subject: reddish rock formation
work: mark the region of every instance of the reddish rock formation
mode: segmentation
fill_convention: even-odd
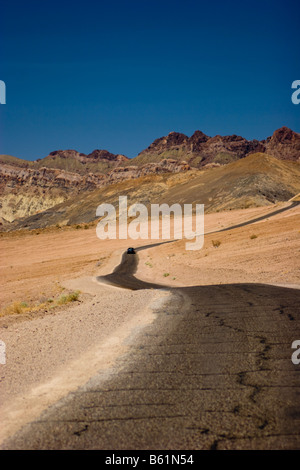
[[[135,159],[137,163],[145,161],[145,156],[156,159],[161,154],[166,159],[166,153],[170,151],[170,157],[176,157],[176,153],[181,156],[184,155],[185,160],[194,167],[194,161],[198,161],[195,166],[202,167],[208,164],[216,163],[225,164],[244,157],[252,153],[267,153],[279,159],[297,161],[300,157],[300,135],[287,127],[283,127],[274,132],[273,136],[263,141],[253,140],[249,140],[237,135],[225,136],[217,135],[211,138],[200,131],[196,131],[191,137],[181,134],[172,131],[168,136],[157,139],[147,148],[141,152]]]
[[[300,161],[300,134],[295,132],[290,129],[286,127],[282,127],[274,132],[272,136],[267,140],[265,144],[266,152],[271,155],[275,157],[283,160],[287,160]]]

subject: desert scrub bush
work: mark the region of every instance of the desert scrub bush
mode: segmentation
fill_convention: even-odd
[[[217,248],[221,245],[221,241],[219,240],[212,240],[212,243],[213,247]]]
[[[57,300],[57,304],[60,305],[62,305],[70,302],[77,301],[79,297],[80,291],[76,291],[67,295],[63,295]]]
[[[7,306],[0,312],[0,316],[11,315],[15,314],[19,314],[23,313],[27,308],[28,310],[28,304],[25,302],[20,302],[16,301],[11,304]]]
[[[165,277],[167,277],[171,274],[167,273],[164,273],[163,276]]]
[[[149,266],[151,268],[154,266],[148,261],[144,263],[146,264],[145,265]]]
[[[8,315],[20,314],[32,312],[37,312],[41,310],[49,308],[52,309],[56,307],[57,305],[61,305],[78,300],[81,291],[70,292],[68,295],[62,295],[59,299],[55,300],[51,298],[48,299],[44,302],[40,302],[34,305],[29,305],[25,302],[20,302],[16,301],[11,304],[7,306],[2,310],[0,312],[0,317]]]
[[[80,291],[76,291],[71,293],[67,296],[67,300],[71,302],[73,301],[77,301],[79,297],[80,293]]]
[[[256,239],[257,237],[257,235],[253,234],[250,236],[250,239]]]

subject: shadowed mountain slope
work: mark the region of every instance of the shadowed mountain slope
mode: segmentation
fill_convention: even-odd
[[[204,204],[206,212],[244,208],[268,205],[282,201],[287,201],[300,192],[300,164],[296,162],[284,162],[265,154],[257,153],[230,164],[217,168],[205,170],[192,170],[182,173],[167,173],[155,175],[149,175],[138,178],[117,183],[86,193],[79,194],[75,197],[38,214],[25,218],[20,219],[11,224],[11,229],[18,229],[23,228],[34,229],[58,224],[63,225],[68,225],[92,222],[96,220],[96,209],[99,204],[109,203],[118,208],[119,196],[128,196],[128,205],[138,202],[148,206],[155,203],[166,203],[170,205],[174,203],[194,203]]]

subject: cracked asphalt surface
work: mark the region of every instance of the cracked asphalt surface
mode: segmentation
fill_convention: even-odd
[[[97,375],[86,384],[48,409],[35,421],[27,425],[3,445],[2,449],[97,449],[114,450],[283,449],[300,449],[300,366],[292,363],[292,342],[300,337],[300,290],[259,284],[236,284],[171,288],[169,301],[156,310],[157,319],[145,328],[130,346],[130,351],[118,359],[115,374],[108,377]],[[124,254],[121,263],[114,272],[100,280],[131,289],[162,288],[154,284],[149,284],[134,278],[139,256]]]

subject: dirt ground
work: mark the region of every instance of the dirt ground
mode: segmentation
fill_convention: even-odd
[[[198,251],[186,251],[185,240],[159,246],[147,251],[141,251],[138,275],[144,279],[174,286],[187,285],[252,282],[291,284],[300,284],[300,210],[299,206],[253,224],[218,233],[209,233],[239,224],[247,220],[268,214],[285,205],[281,204],[275,206],[216,213],[205,215],[205,235],[203,248]],[[36,231],[15,235],[2,235],[0,242],[1,295],[0,310],[14,302],[24,302],[31,306],[46,302],[52,298],[58,298],[64,291],[64,281],[83,276],[90,276],[107,273],[115,263],[112,254],[122,253],[129,245],[140,246],[158,241],[101,240],[97,238],[95,226],[86,230],[80,229],[46,231]]]
[[[137,276],[144,280],[174,286],[187,286],[225,284],[253,282],[257,283],[278,284],[285,286],[300,286],[300,206],[267,218],[252,224],[230,229],[230,227],[241,224],[248,219],[260,217],[270,214],[274,211],[275,207],[271,208],[248,209],[240,211],[233,211],[205,215],[205,231],[204,244],[201,250],[195,251],[185,250],[186,240],[181,240],[172,244],[165,244],[150,250],[140,252],[140,259]],[[211,233],[217,230],[225,230],[218,233]],[[284,204],[275,206],[284,207]]]
[[[5,423],[3,437],[12,433],[66,393],[83,383],[99,369],[110,369],[116,358],[124,352],[125,339],[136,329],[153,321],[152,308],[153,302],[163,302],[168,293],[156,290],[132,291],[97,284],[96,277],[110,273],[119,262],[124,251],[129,246],[139,246],[155,244],[159,241],[98,240],[94,226],[87,229],[62,229],[2,235],[0,239],[1,293],[1,308],[16,302],[26,302],[30,306],[38,305],[29,312],[0,316],[0,334],[7,347],[7,363],[0,369],[1,421]],[[290,205],[286,203],[274,206],[205,215],[205,235],[203,248],[198,251],[187,251],[185,247],[186,239],[139,251],[139,263],[136,275],[144,280],[172,286],[188,286],[242,283],[266,283],[300,287],[300,211],[299,206],[271,216],[272,212]],[[78,300],[58,307],[48,300],[76,290],[81,292]],[[233,227],[249,220],[266,216],[263,220],[251,225]]]

